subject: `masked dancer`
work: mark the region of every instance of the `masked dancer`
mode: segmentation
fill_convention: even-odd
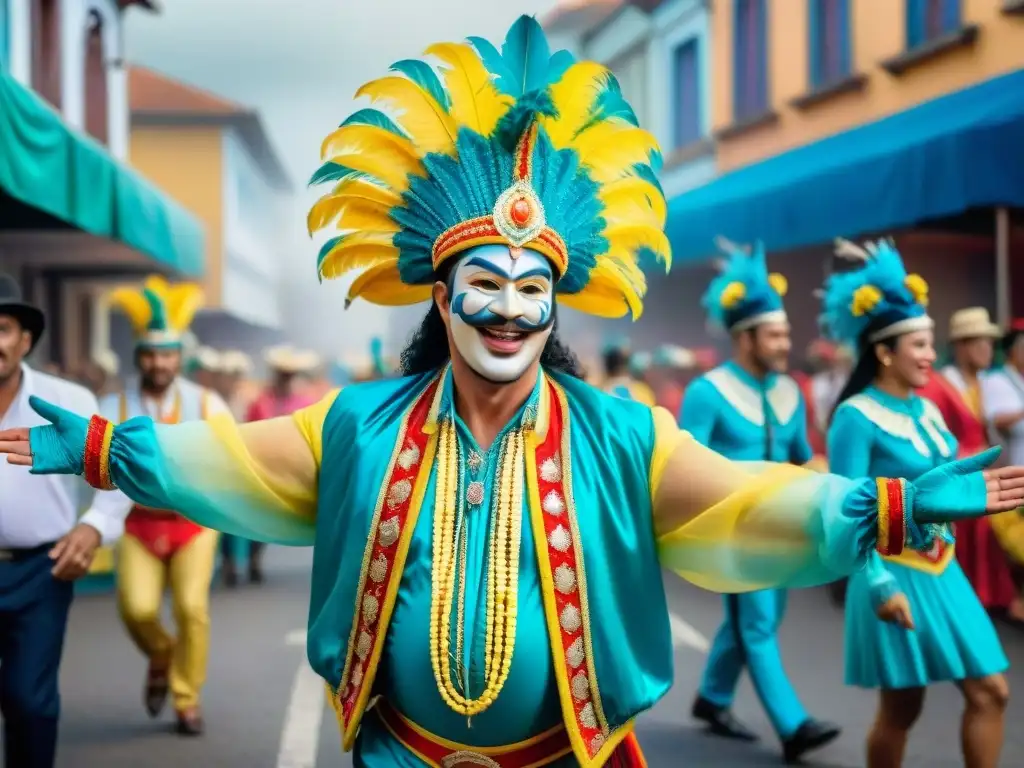
[[[173,428],[142,418],[115,427],[100,417],[89,421],[39,399],[32,403],[53,425],[0,432],[0,452],[40,473],[83,472],[97,486],[115,485],[148,506],[183,509],[202,524],[263,541],[315,546],[307,651],[311,663],[327,682],[347,749],[367,768],[645,765],[633,732],[634,719],[663,696],[671,684],[673,651],[661,566],[703,586],[729,592],[755,587],[812,585],[860,568],[882,529],[927,547],[934,522],[1008,509],[1024,498],[1024,468],[984,470],[990,455],[923,477],[912,486],[900,480],[849,480],[786,466],[743,468],[681,433],[669,412],[603,393],[578,379],[575,360],[557,340],[556,303],[611,318],[643,308],[639,254],[667,256],[665,199],[654,178],[655,141],[641,129],[608,69],[550,49],[537,21],[522,16],[499,49],[481,38],[429,47],[438,67],[408,58],[358,92],[399,118],[371,106],[354,113],[323,144],[325,163],[314,177],[333,186],[310,212],[311,230],[335,225],[344,233],[324,242],[318,264],[324,278],[362,268],[348,295],[388,305],[430,302],[421,327],[403,354],[404,377],[350,386],[290,416],[238,426],[228,417]]]

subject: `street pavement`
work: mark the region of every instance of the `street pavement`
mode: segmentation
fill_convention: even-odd
[[[77,598],[72,611],[62,672],[63,710],[58,768],[350,768],[352,761],[340,752],[336,721],[325,701],[323,686],[306,665],[303,645],[311,556],[307,550],[272,548],[267,557],[267,583],[259,587],[244,586],[230,592],[216,587],[212,604],[212,643],[205,705],[208,733],[200,739],[183,739],[174,735],[169,714],[154,722],[144,714],[140,697],[145,664],[119,625],[112,596],[98,595]],[[639,719],[637,732],[651,768],[696,768],[781,765],[776,740],[746,678],[738,694],[736,713],[763,736],[759,745],[738,745],[705,735],[688,720],[688,710],[703,667],[709,637],[713,636],[721,615],[720,599],[667,576],[676,653],[676,684],[654,709]],[[842,618],[819,589],[792,593],[781,639],[788,670],[809,711],[843,725],[843,737],[806,764],[823,768],[856,768],[863,765],[863,738],[873,715],[874,695],[842,686]],[[913,733],[906,766],[916,768],[954,768],[961,765],[958,746],[960,699],[957,689],[949,684],[929,690],[925,713]],[[1024,765],[1024,702],[1019,697],[1011,703],[1003,766]],[[1011,688],[1024,698],[1024,633],[1007,629],[1001,632],[1011,661]]]

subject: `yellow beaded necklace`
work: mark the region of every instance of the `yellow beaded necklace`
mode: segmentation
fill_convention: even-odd
[[[432,668],[441,697],[452,710],[468,717],[480,714],[493,704],[507,680],[515,643],[517,608],[518,573],[521,538],[525,439],[522,429],[511,430],[502,440],[497,492],[493,509],[492,530],[489,541],[485,627],[485,687],[479,698],[471,699],[452,682],[450,623],[456,592],[457,560],[459,573],[459,603],[456,634],[456,655],[460,666],[463,655],[464,622],[462,617],[465,576],[464,500],[461,491],[458,440],[453,421],[446,418],[440,426],[438,450],[439,464],[436,484],[433,541],[430,642]]]

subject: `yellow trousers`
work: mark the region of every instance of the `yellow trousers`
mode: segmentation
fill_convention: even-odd
[[[126,534],[121,540],[117,576],[118,608],[129,634],[137,646],[151,661],[170,661],[169,685],[175,708],[178,712],[198,705],[206,676],[209,642],[209,595],[216,558],[219,533],[205,529],[167,561],[155,557],[138,539]],[[178,631],[177,641],[162,625],[160,617],[163,592],[170,586],[172,609]]]

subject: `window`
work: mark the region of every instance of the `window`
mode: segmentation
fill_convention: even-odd
[[[911,49],[934,40],[959,29],[961,25],[961,0],[907,0],[907,48]]]
[[[766,0],[735,0],[734,31],[734,121],[739,122],[760,116],[768,110],[768,69],[766,35]]]
[[[674,147],[678,149],[699,140],[702,134],[701,85],[700,79],[699,46],[697,39],[690,39],[675,48],[673,55],[674,90],[673,139]]]
[[[849,0],[809,0],[809,52],[810,80],[812,88],[819,88],[839,82],[849,75],[851,70],[850,55],[850,21]]]

